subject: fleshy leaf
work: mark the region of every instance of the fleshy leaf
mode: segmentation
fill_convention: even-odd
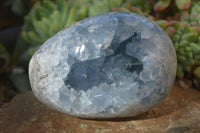
[[[184,10],[189,9],[191,5],[191,0],[176,0],[176,4],[179,9]]]

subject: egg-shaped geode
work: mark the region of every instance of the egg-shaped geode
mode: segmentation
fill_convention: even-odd
[[[133,116],[146,111],[156,106],[166,97],[173,85],[175,79],[177,62],[174,48],[171,41],[165,32],[153,22],[142,16],[136,14],[124,12],[113,12],[92,17],[79,22],[61,31],[45,42],[33,56],[29,65],[29,77],[33,93],[41,102],[54,109],[67,114],[84,118],[108,118]]]

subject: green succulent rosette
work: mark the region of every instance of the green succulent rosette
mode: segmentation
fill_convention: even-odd
[[[57,3],[56,4],[50,1],[37,2],[34,6],[30,12],[25,18],[25,23],[23,28],[22,35],[23,39],[28,43],[32,45],[40,45],[50,37],[60,30],[69,25],[75,20],[74,17],[75,17],[74,12],[75,14],[75,9],[73,9],[69,10],[69,6],[71,5],[64,0],[58,0],[56,1]]]
[[[17,44],[16,51],[15,53],[20,53],[20,56],[19,54],[15,54],[15,56],[19,57],[19,61],[23,63],[28,62],[31,57],[36,50],[49,38],[59,31],[77,21],[77,12],[76,7],[72,7],[72,3],[68,2],[65,0],[50,1],[44,0],[46,1],[39,1],[35,3],[35,4],[29,13],[25,18],[25,23],[22,29],[22,33]]]
[[[194,73],[195,76],[198,77],[200,76],[199,74],[200,60],[200,2],[193,2],[192,7],[189,11],[186,11],[182,12],[181,20],[179,21],[172,21],[160,20],[156,22],[170,35],[170,36],[173,42],[177,55],[178,64],[177,71],[177,76],[181,78],[184,77],[184,73],[186,72],[190,73]],[[196,71],[194,70],[197,69]]]
[[[172,2],[173,4],[173,0],[158,0],[156,4],[154,6],[154,10],[157,11],[162,11],[169,7]],[[190,8],[191,4],[191,0],[175,0],[175,4],[178,9],[181,10],[186,10]]]
[[[177,30],[173,36],[172,37],[173,43],[174,41],[174,46],[176,50],[178,63],[177,75],[180,77],[182,77],[184,76],[184,72],[192,72],[195,66],[200,66],[200,32],[194,27],[189,26],[183,23],[178,23],[176,28]]]

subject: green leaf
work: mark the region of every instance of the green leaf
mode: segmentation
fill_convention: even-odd
[[[186,57],[181,55],[178,55],[177,57],[179,62],[181,62],[186,61]]]
[[[179,9],[184,10],[189,9],[191,5],[191,0],[175,0],[176,4]]]
[[[68,17],[66,22],[65,27],[67,27],[74,23],[75,22],[76,14],[76,9],[75,8],[71,8],[70,13],[69,11]]]
[[[32,31],[30,31],[26,34],[28,34],[29,39],[31,42],[31,44],[36,45],[40,44],[38,45],[40,45],[45,41],[41,39],[43,38],[40,38],[37,34]]]
[[[167,8],[169,5],[171,1],[172,0],[160,0],[155,4],[154,9],[156,11],[161,11]]]
[[[32,32],[28,34],[32,34],[30,35],[34,37],[30,37],[36,39],[36,41],[43,40],[49,39],[48,38],[49,36],[44,33],[47,33],[48,29],[46,29],[46,25],[43,23],[41,22],[43,21],[33,21],[34,28],[35,32],[31,31],[29,32]],[[35,34],[36,33],[38,34]]]
[[[190,44],[194,54],[200,54],[200,46],[194,43],[192,43]]]
[[[10,78],[12,82],[20,93],[24,92],[28,90],[30,90],[30,86],[28,78],[28,74],[24,73],[20,74],[12,74],[11,73]]]
[[[78,15],[78,20],[81,20],[89,16],[88,15],[89,8],[88,4],[83,4],[85,5],[81,6],[81,10],[80,8]]]
[[[200,66],[198,67],[194,70],[194,74],[200,81]]]
[[[50,25],[52,26],[48,27],[50,28],[49,31],[49,35],[52,36],[60,30],[57,29],[59,29],[57,24],[54,23]]]
[[[187,40],[191,39],[194,35],[193,32],[189,32],[189,33],[184,34],[182,37],[183,40]]]

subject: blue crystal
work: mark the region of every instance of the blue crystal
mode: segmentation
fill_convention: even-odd
[[[176,55],[171,41],[164,31],[153,22],[144,17],[136,14],[124,12],[113,12],[89,18],[79,22],[61,31],[44,43],[31,59],[29,67],[29,73],[30,81],[34,95],[43,103],[54,109],[67,114],[85,118],[108,118],[133,116],[146,111],[156,106],[166,97],[173,85],[176,73]]]
[[[116,78],[112,77],[113,78],[108,78],[107,73],[111,74],[114,75],[114,72],[110,71],[109,69],[120,69],[122,73],[125,71],[132,73],[139,73],[142,69],[142,63],[136,58],[127,54],[126,53],[126,48],[128,44],[128,43],[132,43],[134,42],[133,38],[136,39],[137,35],[136,31],[132,36],[121,42],[117,41],[116,41],[118,37],[114,37],[112,41],[110,46],[106,49],[103,51],[113,51],[113,55],[102,56],[96,59],[93,59],[81,62],[77,62],[72,65],[69,72],[65,82],[67,86],[71,87],[78,91],[83,90],[91,89],[94,86],[98,86],[102,83],[106,82],[107,84],[111,84],[115,82],[120,81]],[[117,62],[121,62],[118,65]],[[117,49],[113,48],[117,47]],[[109,73],[108,71],[108,70],[111,72]],[[119,33],[114,33],[117,34]]]

